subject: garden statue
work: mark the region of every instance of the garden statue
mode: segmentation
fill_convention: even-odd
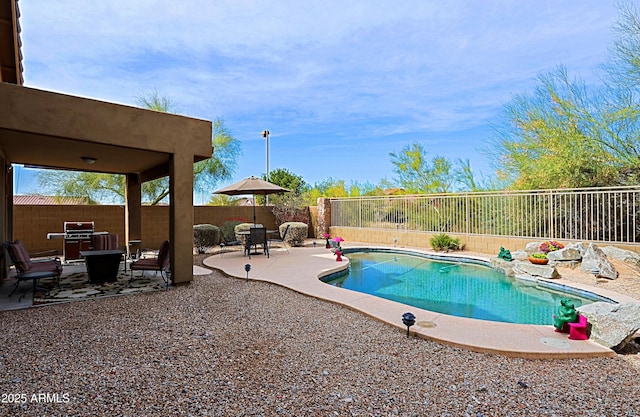
[[[506,249],[501,246],[500,249],[499,253],[497,256],[497,257],[505,260],[506,261],[512,261],[513,259],[512,254],[511,256],[510,250]]]
[[[554,326],[556,329],[556,331],[562,332],[566,332],[565,325],[568,323],[572,323],[577,321],[577,312],[573,304],[570,300],[566,298],[561,298],[561,305],[559,306],[557,315],[554,316]]]

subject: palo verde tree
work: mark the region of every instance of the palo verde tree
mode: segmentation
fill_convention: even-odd
[[[514,188],[524,189],[626,185],[637,183],[640,176],[640,107],[638,101],[640,82],[637,76],[640,72],[640,15],[636,7],[628,3],[619,3],[620,16],[616,27],[617,37],[611,49],[611,58],[605,65],[604,84],[587,86],[584,82],[570,78],[565,68],[559,67],[549,73],[539,76],[537,85],[532,93],[518,95],[504,107],[504,117],[496,126],[497,135],[492,148],[487,152],[492,158],[500,175],[511,182]]]
[[[394,166],[394,172],[397,176],[395,180],[396,185],[401,187],[408,193],[418,193],[449,192],[454,180],[452,173],[452,165],[450,161],[444,157],[436,156],[429,161],[426,148],[421,143],[414,143],[404,147],[399,153],[393,152],[389,154],[391,158],[391,162]]]
[[[123,175],[114,175],[101,173],[47,170],[37,174],[39,185],[47,192],[58,196],[73,197],[85,197],[94,202],[122,204],[125,198],[125,179]],[[219,181],[231,178],[236,167],[237,159],[240,154],[240,143],[225,126],[222,120],[217,119],[213,122],[212,143],[215,152],[212,158],[194,164],[194,191],[205,192],[212,191]],[[158,204],[169,195],[169,181],[167,177],[143,183],[142,190],[142,202],[152,205]],[[170,99],[154,91],[138,99],[138,104],[149,109],[164,112],[175,112],[176,107]]]

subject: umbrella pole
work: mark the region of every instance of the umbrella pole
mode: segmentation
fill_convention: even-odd
[[[253,194],[253,223],[255,227],[256,225],[256,205],[255,194]]]

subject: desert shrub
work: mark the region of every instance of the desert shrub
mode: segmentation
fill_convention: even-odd
[[[286,222],[279,226],[280,234],[284,233],[284,230],[288,224],[289,225],[289,229],[285,238],[285,242],[290,246],[302,246],[305,240],[308,236],[308,224],[301,222]]]
[[[237,221],[225,221],[220,227],[224,242],[231,242],[237,240],[235,233],[235,227],[243,222]]]
[[[287,194],[270,196],[270,202],[273,206],[272,211],[276,219],[279,223],[296,222],[305,223],[309,223],[309,213],[308,206],[303,198],[293,193],[285,193]]]
[[[235,239],[241,242],[243,246],[246,245],[247,235],[241,235],[237,233],[241,232],[248,232],[251,227],[263,227],[263,225],[261,224],[247,223],[239,223],[241,224],[237,224],[234,228]]]
[[[458,250],[460,247],[460,238],[453,238],[446,234],[442,233],[441,234],[437,234],[433,236],[430,240],[431,248],[438,251]]]
[[[194,245],[199,253],[203,253],[207,250],[205,249],[216,246],[220,243],[222,238],[222,234],[220,228],[214,225],[208,224],[193,225],[193,239]]]

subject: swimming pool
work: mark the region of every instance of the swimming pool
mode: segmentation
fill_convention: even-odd
[[[553,325],[553,318],[562,297],[570,298],[576,307],[597,301],[613,302],[609,299],[583,291],[573,291],[568,287],[511,278],[487,266],[460,258],[454,261],[434,260],[427,255],[380,249],[352,252],[347,251],[351,267],[343,273],[323,278],[324,283],[376,296],[431,311],[455,316],[511,323]]]

